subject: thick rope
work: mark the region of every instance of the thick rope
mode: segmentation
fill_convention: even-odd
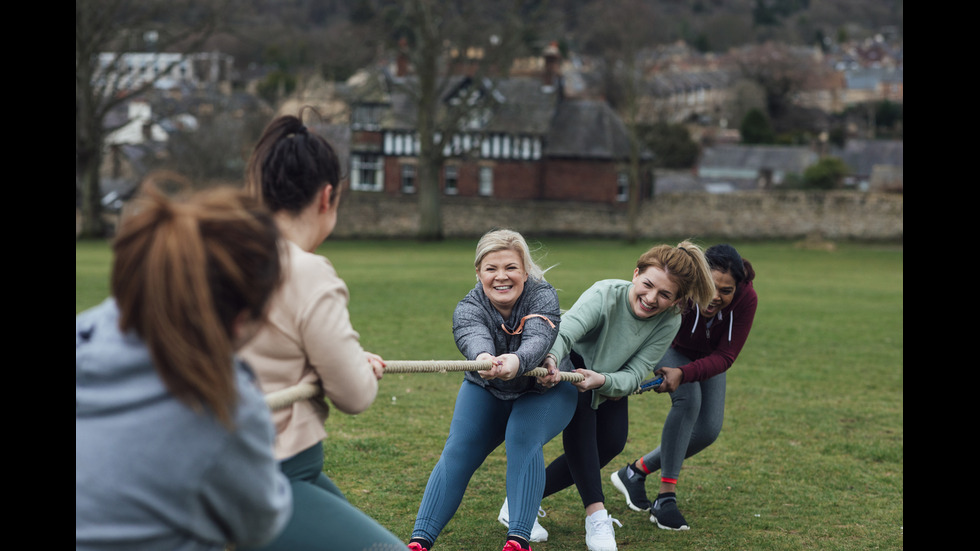
[[[584,376],[578,373],[566,372],[560,372],[559,375],[561,381],[580,382],[584,380]],[[547,370],[542,367],[537,367],[524,373],[524,376],[528,376],[539,377],[547,375]]]
[[[297,385],[278,390],[265,395],[265,400],[269,408],[273,411],[283,409],[294,403],[304,400],[316,397],[320,394],[320,386],[313,383],[303,383]]]
[[[489,361],[390,361],[385,362],[385,373],[457,372],[462,371],[478,371],[490,369],[493,364]],[[317,397],[320,393],[320,387],[313,383],[304,383],[272,392],[265,396],[266,402],[270,409],[274,411],[285,408],[296,402]],[[560,372],[561,381],[579,382],[585,379],[581,374],[568,372]],[[547,371],[542,366],[528,371],[523,376],[539,377],[546,375]]]
[[[405,373],[428,372],[442,372],[475,371],[486,370],[492,368],[492,362],[488,361],[467,361],[463,360],[457,361],[402,361],[390,360],[385,362],[385,373]]]

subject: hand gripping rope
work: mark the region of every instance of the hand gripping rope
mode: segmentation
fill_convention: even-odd
[[[407,373],[477,371],[488,370],[493,366],[491,361],[437,361],[385,361],[385,374],[394,373]],[[272,392],[265,396],[266,403],[273,411],[282,409],[296,402],[316,397],[321,393],[319,385],[312,383],[305,383]],[[580,373],[560,372],[561,381],[579,382],[585,379]],[[546,368],[538,367],[525,372],[523,376],[539,377],[547,374]]]

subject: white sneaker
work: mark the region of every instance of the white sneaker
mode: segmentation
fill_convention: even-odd
[[[548,531],[541,526],[535,517],[530,536],[530,542],[546,542],[548,538]],[[506,497],[498,515],[498,521],[505,526],[509,528],[509,511],[507,498]],[[539,507],[537,516],[543,518],[547,515],[546,514],[543,508]]]
[[[586,535],[586,543],[589,551],[617,551],[613,523],[621,527],[623,526],[618,520],[609,516],[606,510],[600,510],[588,516],[585,521]]]

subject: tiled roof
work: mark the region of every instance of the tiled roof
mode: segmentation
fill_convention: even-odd
[[[558,107],[548,135],[544,154],[551,157],[606,158],[623,159],[629,157],[629,143],[625,125],[606,102],[591,100],[564,101]]]

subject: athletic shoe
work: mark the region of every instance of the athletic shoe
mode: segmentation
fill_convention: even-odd
[[[652,506],[651,511],[650,521],[657,524],[661,529],[672,530],[689,530],[689,526],[677,507],[676,498],[672,497],[666,498],[658,498]]]
[[[588,516],[585,521],[586,535],[586,543],[589,551],[617,551],[613,522],[622,528],[622,524],[618,520],[609,516],[606,510],[600,510]]]
[[[642,473],[638,472],[629,465],[628,465],[611,475],[611,480],[615,488],[625,496],[627,504],[632,511],[642,512],[650,509],[651,504],[647,497],[645,490],[645,477]]]
[[[532,528],[529,541],[532,542],[546,542],[548,539],[548,531],[541,526],[536,517]],[[509,511],[507,498],[506,497],[498,515],[498,521],[505,526],[509,528]],[[544,518],[546,514],[543,508],[539,507],[537,517]]]
[[[508,540],[502,550],[503,551],[524,551],[522,547],[521,547],[519,543],[513,540]],[[529,545],[526,551],[533,551]]]
[[[427,548],[423,548],[419,543],[415,542],[412,542],[407,545],[407,548],[411,551],[428,551]]]

